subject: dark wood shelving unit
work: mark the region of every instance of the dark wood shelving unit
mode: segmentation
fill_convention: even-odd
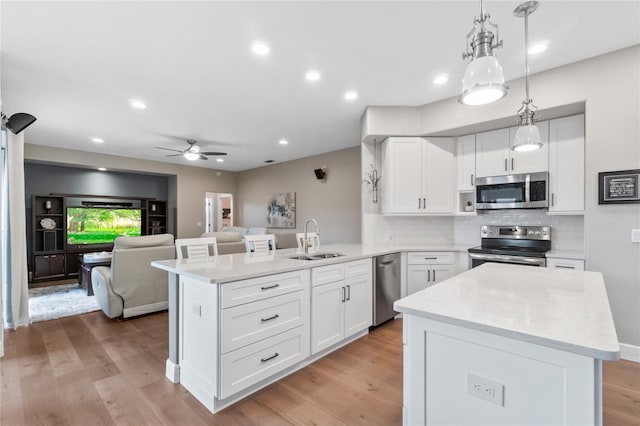
[[[66,198],[104,198],[128,200],[139,200],[142,211],[142,235],[153,235],[167,232],[167,201],[138,197],[99,196],[86,194],[56,194],[43,196],[36,195],[32,196],[32,214],[31,239],[32,243],[29,255],[31,272],[31,282],[35,282],[76,277],[79,273],[82,254],[94,252],[109,251],[113,250],[113,244],[67,245]],[[56,225],[50,229],[43,226],[43,219],[50,219]]]

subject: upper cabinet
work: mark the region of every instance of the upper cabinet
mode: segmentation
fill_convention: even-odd
[[[549,212],[559,214],[583,213],[584,209],[584,114],[580,114],[549,121],[549,163],[550,199]]]
[[[459,191],[473,191],[475,188],[476,166],[476,135],[474,134],[458,137],[456,141],[456,152],[457,190]]]
[[[385,179],[383,189],[383,213],[390,214],[452,213],[453,209],[454,181],[454,145],[453,138],[389,137],[383,144],[383,163]]]
[[[502,129],[476,134],[476,171],[478,177],[494,176],[510,174],[540,172],[548,170],[548,121],[537,123],[540,132],[543,145],[541,149],[527,152],[515,152],[510,149],[517,127]]]

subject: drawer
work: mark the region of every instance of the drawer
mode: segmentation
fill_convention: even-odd
[[[309,276],[307,270],[303,270],[279,274],[227,283],[221,285],[221,305],[223,309],[234,306],[301,290],[308,285]]]
[[[311,274],[311,285],[314,286],[321,285],[341,280],[343,280],[345,276],[345,270],[344,263],[336,264],[318,267],[313,268]]]
[[[345,270],[345,278],[348,278],[372,273],[372,258],[365,259],[356,261],[347,262],[344,264]]]
[[[307,324],[226,354],[221,356],[221,380],[220,399],[224,399],[277,373],[302,361],[309,356],[310,348],[308,323]]]
[[[407,264],[453,264],[453,252],[409,252],[407,256]]]
[[[578,259],[551,258],[547,258],[547,268],[557,268],[574,270],[579,271],[584,271],[584,260]]]
[[[221,317],[221,328],[222,332],[221,347],[221,353],[226,353],[270,337],[301,325],[309,323],[310,301],[309,290],[307,286],[301,291],[287,294],[222,310]]]

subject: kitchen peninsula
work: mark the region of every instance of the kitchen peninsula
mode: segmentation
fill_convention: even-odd
[[[595,272],[581,272],[488,263],[456,276],[443,283],[404,298],[394,304],[395,309],[403,313],[404,373],[404,387],[403,420],[405,424],[490,424],[494,425],[531,424],[602,424],[602,360],[619,360],[619,347],[602,275]]]
[[[404,313],[405,423],[422,424],[433,417],[426,417],[425,404],[433,394],[432,384],[439,383],[448,402],[432,413],[454,412],[460,415],[476,411],[455,409],[452,405],[466,403],[490,418],[494,407],[513,413],[531,406],[536,409],[538,423],[565,411],[567,423],[592,423],[601,405],[601,359],[618,359],[619,349],[608,302],[600,274],[506,265],[486,264],[396,302],[395,309]],[[153,266],[169,272],[170,342],[167,378],[183,386],[214,413],[367,333],[372,319],[372,257],[401,251],[407,258],[423,252],[466,252],[466,247],[450,246],[405,247],[389,245],[334,244],[322,246],[322,252],[341,253],[340,257],[318,260],[293,259],[300,254],[297,250],[278,250],[276,255],[237,254],[213,257],[206,261],[172,260],[152,262]],[[493,399],[505,407],[469,395],[465,389],[468,374],[482,386],[493,383]],[[418,340],[427,336],[436,340],[427,347]],[[434,358],[442,362],[434,372],[429,369]],[[527,406],[518,391],[530,398]],[[514,423],[514,417],[508,417],[503,424]],[[457,423],[471,423],[470,419],[458,419]],[[440,376],[457,374],[464,379]],[[467,362],[479,363],[468,367]]]

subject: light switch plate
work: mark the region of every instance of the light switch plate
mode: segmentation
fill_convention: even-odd
[[[631,242],[634,243],[640,243],[640,229],[632,229],[631,236]]]
[[[202,307],[200,304],[194,303],[192,305],[192,313],[196,316],[201,317],[202,313]]]

